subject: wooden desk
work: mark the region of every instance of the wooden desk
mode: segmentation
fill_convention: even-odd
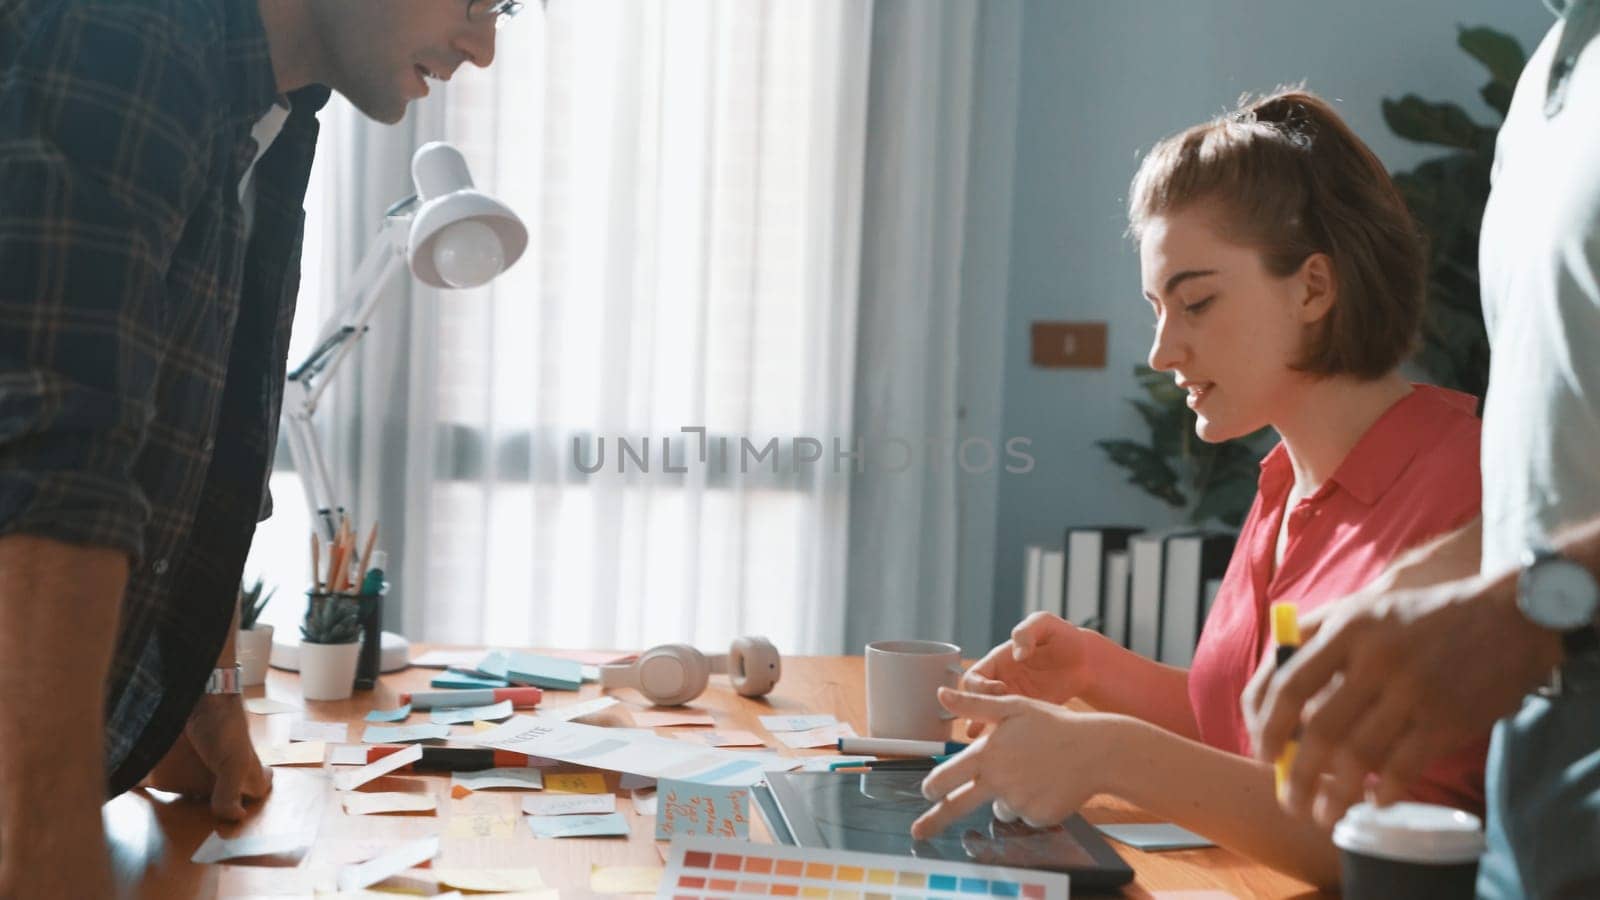
[[[661,865],[651,819],[635,816],[624,794],[617,807],[629,817],[634,831],[629,839],[535,839],[520,820],[520,792],[479,792],[461,800],[450,799],[448,775],[393,777],[381,789],[430,790],[439,798],[437,815],[346,816],[340,806],[325,767],[276,767],[273,794],[241,825],[221,828],[223,835],[315,830],[315,841],[296,866],[193,865],[187,860],[216,825],[205,806],[138,789],[107,804],[104,814],[118,876],[132,897],[168,899],[209,897],[307,895],[319,887],[331,887],[341,854],[362,842],[405,840],[445,832],[448,818],[472,815],[498,816],[511,821],[511,838],[444,838],[437,863],[537,867],[562,896],[587,896],[590,865]],[[720,728],[745,729],[766,736],[756,716],[775,713],[831,712],[866,734],[863,658],[857,657],[784,659],[783,681],[765,702],[737,697],[720,678],[694,705],[715,712]],[[1115,845],[1139,875],[1125,895],[1140,897],[1171,890],[1220,890],[1239,898],[1319,896],[1305,884],[1221,849],[1148,854]],[[264,689],[252,688],[246,696],[265,696],[303,707],[306,719],[350,722],[349,740],[359,742],[365,713],[379,704],[390,708],[394,692],[424,688],[438,670],[412,669],[384,677],[377,691],[357,693],[350,701],[307,703],[299,697],[297,675],[273,670]],[[1152,819],[1118,800],[1101,797],[1083,811],[1093,822],[1138,822]],[[250,716],[257,745],[285,742],[290,716]],[[631,725],[625,709],[613,709],[590,722],[609,725]],[[573,702],[575,694],[551,692],[555,703]],[[581,698],[599,695],[596,685],[585,685]],[[623,701],[640,701],[632,692],[620,692]]]

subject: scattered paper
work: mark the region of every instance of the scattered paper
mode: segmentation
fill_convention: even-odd
[[[544,784],[545,789],[555,793],[582,794],[600,794],[606,792],[604,776],[599,773],[553,773],[545,777]]]
[[[551,719],[559,721],[579,721],[618,706],[620,702],[616,697],[603,696],[590,700],[553,706],[541,706],[533,711],[533,715],[540,718]]]
[[[534,868],[469,868],[457,866],[435,866],[431,869],[439,883],[458,890],[495,893],[535,890],[546,887],[540,871]]]
[[[631,798],[636,815],[652,817],[657,815],[659,806],[657,789],[653,788],[638,789],[631,792]]]
[[[290,833],[263,835],[249,835],[226,839],[216,832],[212,832],[191,857],[192,863],[207,864],[233,859],[294,854],[311,844],[311,835],[303,833]]]
[[[409,716],[411,709],[410,703],[390,710],[380,710],[376,709],[369,711],[365,717],[366,721],[370,722],[389,723],[402,721]]]
[[[836,723],[800,732],[781,732],[776,735],[781,742],[791,749],[799,749],[829,747],[836,747],[839,739],[858,736],[849,723]]]
[[[431,792],[366,792],[352,791],[339,794],[345,813],[352,815],[367,815],[400,812],[420,812],[437,810],[437,802]]]
[[[825,772],[831,770],[832,766],[838,764],[853,764],[876,760],[876,756],[814,756],[805,758],[800,765],[800,771],[809,772]]]
[[[338,744],[347,741],[347,724],[342,722],[318,722],[301,719],[296,719],[290,722],[289,741],[314,741]]]
[[[620,813],[596,815],[547,816],[530,816],[524,818],[536,838],[552,838],[599,836],[629,836],[630,830],[626,818]]]
[[[327,747],[324,742],[317,740],[270,746],[256,749],[262,765],[277,766],[319,765],[323,763]]]
[[[450,726],[428,723],[414,725],[400,726],[368,725],[363,734],[362,741],[369,744],[380,743],[401,743],[448,738],[450,734]]]
[[[326,761],[331,765],[344,766],[362,766],[368,764],[368,753],[370,748],[360,745],[341,744],[330,748]]]
[[[752,732],[739,730],[730,730],[726,731],[702,732],[692,732],[684,735],[684,739],[698,741],[712,747],[746,747],[765,746],[765,741]]]
[[[370,861],[343,867],[338,875],[338,886],[341,891],[360,890],[432,859],[439,854],[440,842],[438,835],[401,843],[390,851]]]
[[[1140,850],[1155,851],[1207,848],[1216,845],[1202,836],[1172,823],[1152,823],[1148,824],[1118,824],[1096,825],[1097,829],[1111,838]]]
[[[654,894],[658,891],[664,872],[663,867],[645,866],[591,866],[590,890],[599,894]]]
[[[643,788],[654,788],[656,784],[656,778],[627,773],[621,773],[619,780],[619,788],[623,790],[635,790]]]
[[[644,728],[687,726],[715,726],[715,720],[711,714],[703,711],[676,711],[636,710],[631,714],[636,726]]]
[[[267,715],[286,712],[293,712],[299,710],[299,707],[264,697],[245,699],[244,705],[247,712],[260,715]]]
[[[459,787],[469,791],[497,789],[540,790],[544,785],[541,769],[521,767],[501,767],[477,771],[452,773],[452,795],[456,797],[455,789]]]
[[[808,731],[817,728],[833,724],[838,720],[832,715],[820,714],[818,715],[795,715],[789,716],[783,715],[761,716],[759,720],[762,726],[771,732]]]
[[[431,717],[432,724],[447,725],[470,723],[476,720],[497,721],[509,718],[513,713],[513,702],[508,699],[498,703],[474,707],[442,708],[432,710]]]
[[[496,723],[485,721],[474,721],[472,725],[474,732],[481,732],[490,730],[496,727]]]
[[[662,778],[658,783],[655,834],[656,840],[669,840],[678,835],[697,835],[747,839],[749,834],[749,797],[747,789],[741,786],[717,786]]]
[[[542,816],[553,816],[583,814],[600,814],[616,812],[616,796],[612,794],[546,794],[527,795],[522,801],[522,811],[527,814]]]
[[[317,841],[317,861],[322,864],[331,865],[340,865],[367,861],[381,854],[390,847],[390,842],[381,840],[324,840]]]
[[[446,837],[475,839],[482,838],[509,838],[517,835],[517,823],[515,818],[495,815],[481,814],[477,815],[453,815],[447,820]]]
[[[412,745],[383,757],[376,761],[352,771],[337,772],[332,776],[335,788],[342,791],[352,790],[372,780],[395,771],[421,759],[423,747],[417,745]]]
[[[765,768],[772,765],[770,755],[705,747],[652,734],[637,736],[622,734],[621,730],[519,715],[495,729],[470,737],[479,745],[582,765],[590,768],[655,776],[665,775],[708,783],[751,785],[765,778]]]

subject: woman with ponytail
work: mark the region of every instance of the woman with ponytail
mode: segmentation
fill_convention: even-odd
[[[1130,188],[1128,232],[1139,247],[1143,293],[1155,327],[1148,361],[1187,391],[1200,439],[1216,443],[1272,426],[1282,440],[1262,461],[1258,490],[1189,670],[1161,665],[1052,615],[1035,613],[968,673],[960,690],[941,694],[949,710],[971,721],[974,745],[930,774],[923,789],[935,805],[913,828],[923,836],[989,801],[1037,825],[1060,821],[1097,793],[1116,795],[1225,846],[1323,887],[1338,882],[1338,856],[1326,830],[1287,813],[1276,803],[1273,767],[1254,761],[1238,697],[1257,668],[1272,661],[1269,607],[1290,602],[1302,614],[1365,588],[1405,584],[1409,570],[1395,558],[1442,535],[1470,532],[1480,509],[1479,428],[1474,397],[1408,381],[1398,370],[1417,343],[1425,311],[1424,241],[1384,167],[1325,101],[1303,90],[1284,90],[1167,138],[1146,155]],[[1412,787],[1413,798],[1482,813],[1485,741],[1431,767]],[[1075,698],[1095,711],[1066,707]]]

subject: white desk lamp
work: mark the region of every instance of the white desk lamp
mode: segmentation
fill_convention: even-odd
[[[475,189],[464,157],[449,143],[431,142],[419,148],[412,159],[412,175],[418,193],[391,206],[374,242],[357,267],[348,293],[319,331],[314,349],[303,363],[288,374],[282,421],[294,466],[300,474],[314,528],[325,543],[332,544],[345,510],[336,493],[311,420],[320,400],[336,372],[368,329],[368,324],[384,294],[384,287],[404,258],[414,278],[437,288],[473,288],[487,283],[515,263],[526,249],[528,237],[525,225],[505,204]],[[386,631],[383,636],[381,670],[387,672],[406,667],[409,646],[403,637]],[[298,641],[274,644],[271,663],[278,668],[297,669]]]

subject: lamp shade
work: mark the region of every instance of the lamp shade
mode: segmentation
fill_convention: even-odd
[[[412,222],[408,244],[408,263],[415,277],[429,286],[448,288],[471,288],[487,283],[517,261],[525,250],[528,238],[526,226],[508,206],[476,189],[463,156],[456,148],[445,142],[429,142],[418,149],[413,157],[412,172],[420,203]]]

